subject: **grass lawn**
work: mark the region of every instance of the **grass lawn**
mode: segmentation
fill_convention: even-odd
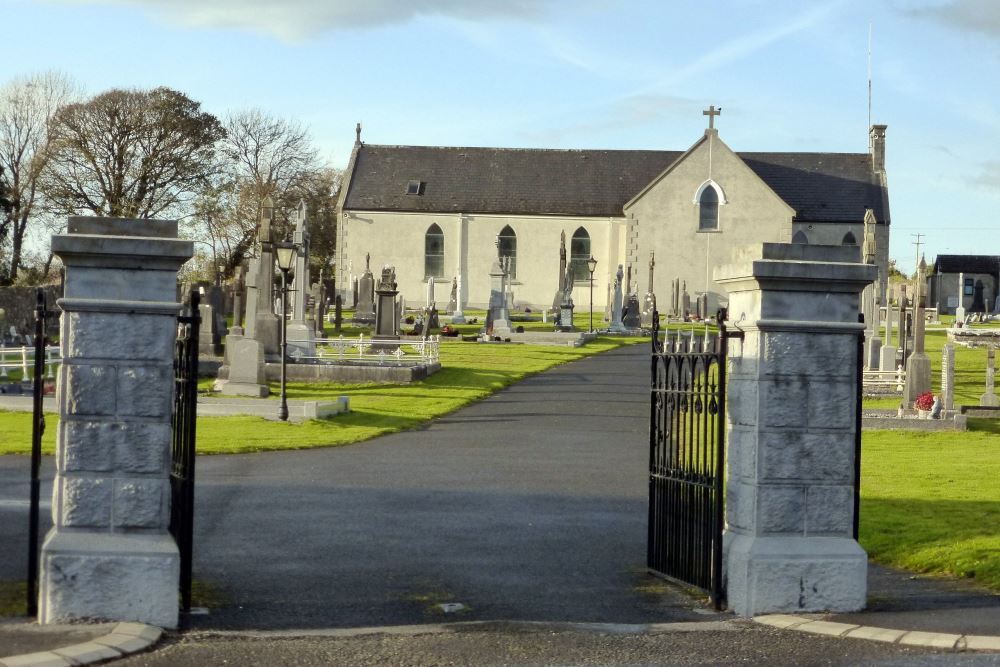
[[[866,431],[863,436],[860,542],[874,561],[922,573],[938,573],[970,578],[1000,593],[1000,426],[993,420],[969,420],[972,430],[965,432]]]

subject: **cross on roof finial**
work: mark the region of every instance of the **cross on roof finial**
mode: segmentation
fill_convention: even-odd
[[[703,115],[709,116],[709,129],[714,129],[714,117],[720,115],[722,110],[721,107],[717,109],[711,104],[708,110],[703,111]]]

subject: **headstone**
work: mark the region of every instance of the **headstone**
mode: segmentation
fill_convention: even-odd
[[[941,387],[941,393],[943,401],[943,408],[946,412],[954,410],[954,379],[955,365],[954,346],[949,343],[945,343],[942,348]]]
[[[964,291],[964,273],[960,273],[959,276],[958,305],[955,311],[955,326],[960,326],[965,320],[966,312],[964,306],[964,300],[965,296]]]
[[[289,357],[312,357],[316,355],[315,346],[316,329],[313,321],[307,317],[307,299],[311,286],[309,262],[311,237],[308,227],[307,208],[304,201],[300,200],[295,215],[295,230],[293,234],[293,241],[297,247],[294,262],[294,275],[292,287],[292,318],[287,324],[286,338]]]
[[[425,305],[425,309],[431,308],[435,303],[435,278],[432,276],[427,278],[426,286]]]
[[[243,266],[237,266],[234,271],[233,284],[233,327],[230,328],[229,334],[234,334],[242,337],[244,333],[243,326],[243,292],[244,288],[243,279]]]
[[[924,306],[926,295],[926,277],[927,267],[925,261],[922,257],[916,272],[912,323],[913,333],[913,350],[906,362],[906,377],[904,393],[905,400],[908,404],[912,404],[918,396],[931,390],[931,362],[925,351],[925,329]]]
[[[324,272],[321,268],[319,275],[319,279],[314,285],[312,290],[313,300],[313,317],[314,329],[317,336],[326,338],[325,325],[327,310],[327,295],[326,282],[324,279]]]
[[[729,339],[727,412],[731,423],[726,460],[728,468],[723,564],[729,608],[738,615],[749,617],[771,613],[854,612],[866,606],[868,556],[853,537],[854,514],[855,444],[858,405],[856,365],[860,293],[877,275],[877,267],[857,262],[856,247],[765,243],[757,257],[744,255],[738,263],[716,269],[715,281],[729,290],[729,311],[744,322],[744,340]]]
[[[676,319],[680,318],[680,278],[674,278],[671,283],[671,300],[669,317]]]
[[[995,349],[991,344],[987,349],[986,385],[984,394],[980,398],[980,406],[989,407],[1000,407],[1000,400],[995,392]]]
[[[933,401],[930,413],[931,419],[940,419],[942,415],[942,404],[939,396],[935,395]]]
[[[352,302],[351,309],[357,309],[359,301],[359,279],[353,276],[351,281],[352,287]]]
[[[193,254],[193,241],[177,239],[177,221],[87,217],[70,217],[65,234],[52,236],[51,250],[65,266],[65,296],[57,303],[66,315],[62,320],[59,414],[52,513],[53,525],[41,549],[39,621],[46,624],[95,619],[139,622],[166,628],[178,626],[179,557],[176,543],[169,533],[171,424],[174,387],[174,352],[179,304],[176,299],[177,271]]]
[[[258,238],[260,245],[260,254],[256,261],[251,263],[251,275],[248,275],[248,292],[247,315],[245,319],[245,336],[255,338],[264,346],[265,358],[278,358],[279,354],[281,324],[274,310],[274,257],[272,248],[274,231],[272,227],[273,209],[265,205],[262,209]],[[250,305],[251,284],[253,286],[254,306]],[[251,310],[254,315],[251,323]]]
[[[227,379],[215,381],[214,389],[224,395],[243,396],[262,398],[270,395],[265,375],[265,359],[263,347],[256,339],[232,336],[227,337],[226,359],[228,370]]]
[[[969,310],[970,312],[982,314],[986,311],[986,307],[984,295],[984,284],[981,280],[977,279],[974,286],[973,299],[972,304]]]
[[[560,236],[559,261],[558,286],[553,301],[553,310],[557,313],[555,322],[557,326],[560,325],[560,314],[562,305],[566,298],[565,289],[567,266],[566,239],[564,229]]]
[[[879,287],[878,277],[866,288],[862,295],[864,321],[866,325],[865,342],[865,353],[864,368],[871,370],[879,369],[881,346],[879,316],[880,312],[878,295]],[[872,209],[866,209],[864,220],[864,238],[862,246],[862,262],[869,265],[875,265],[877,260],[876,220]]]
[[[625,328],[622,321],[623,297],[623,287],[622,283],[623,277],[623,266],[619,263],[616,275],[616,279],[614,285],[614,292],[612,306],[612,318],[610,328],[610,332],[623,332]]]
[[[622,323],[625,329],[634,331],[640,329],[641,325],[641,317],[639,300],[637,294],[630,293],[623,311]]]
[[[640,323],[641,327],[647,329],[652,328],[654,315],[657,310],[656,297],[653,288],[654,283],[653,278],[655,262],[653,252],[650,253],[648,284],[648,289],[643,302],[641,319]]]
[[[458,309],[457,289],[458,287],[457,277],[455,277],[452,284],[449,302],[446,310],[450,313],[455,313]]]
[[[485,333],[495,336],[503,337],[510,335],[511,329],[506,294],[506,265],[510,258],[499,255],[490,272],[491,286],[490,298],[485,326]]]
[[[687,321],[690,319],[691,311],[691,302],[689,294],[686,287],[686,281],[683,281],[682,291],[680,298],[680,308],[681,308],[679,316],[683,321]]]
[[[380,281],[376,289],[377,302],[375,312],[375,330],[374,337],[381,339],[399,339],[399,314],[396,301],[396,297],[398,293],[394,266],[386,265],[382,270]]]
[[[897,347],[892,344],[893,321],[894,321],[890,300],[887,295],[886,302],[886,310],[885,337],[884,342],[880,349],[879,360],[879,370],[883,372],[893,372],[897,370]]]
[[[426,320],[427,324],[426,333],[429,333],[433,329],[440,329],[440,320],[438,310],[432,306],[427,312],[427,316]]]
[[[204,356],[214,356],[222,354],[222,338],[219,331],[217,318],[215,317],[214,308],[210,303],[201,303],[199,306],[199,313],[201,320],[199,335],[199,355]]]
[[[334,318],[335,329],[337,333],[340,333],[342,326],[343,315],[342,310],[342,298],[340,294],[337,294],[335,298],[335,313]]]
[[[455,279],[455,305],[450,323],[457,324],[464,324],[466,320],[465,319],[462,306],[462,275],[460,272]]]
[[[358,293],[353,320],[356,324],[375,324],[376,317],[374,299],[375,280],[370,270],[370,255],[366,255],[366,264],[365,271],[358,282]]]

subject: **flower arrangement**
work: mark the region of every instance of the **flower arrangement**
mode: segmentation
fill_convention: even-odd
[[[934,394],[929,391],[921,394],[915,399],[915,408],[919,410],[931,410],[934,402]]]
[[[457,337],[460,332],[454,327],[447,324],[440,328],[440,333],[442,336]]]

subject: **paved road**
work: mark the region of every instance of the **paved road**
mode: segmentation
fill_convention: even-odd
[[[418,430],[342,448],[199,459],[194,576],[216,588],[222,603],[214,605],[209,616],[192,618],[197,628],[272,628],[343,627],[417,623],[440,619],[438,603],[457,602],[467,606],[461,620],[518,620],[642,622],[699,618],[688,596],[666,592],[645,574],[647,385],[645,347],[630,347],[572,363],[535,377]]]

